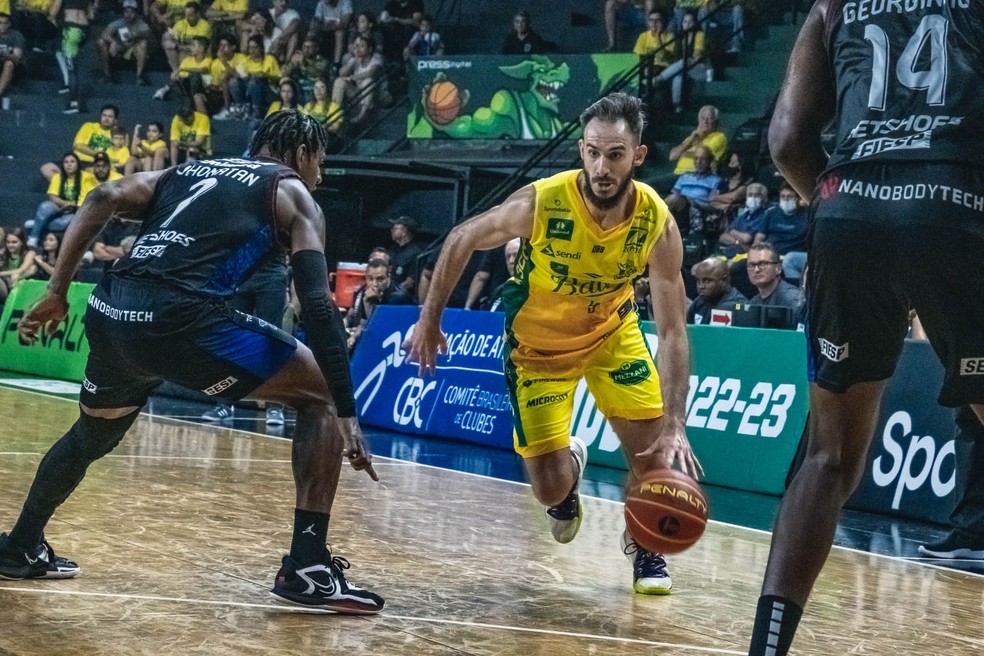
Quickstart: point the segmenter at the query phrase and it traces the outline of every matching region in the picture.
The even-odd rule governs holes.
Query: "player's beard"
[[[582,169],[583,175],[582,188],[582,192],[590,204],[603,211],[612,209],[618,206],[624,198],[632,181],[632,175],[627,176],[617,187],[614,194],[610,197],[604,198],[597,195],[592,188],[592,179],[590,174],[586,169]]]

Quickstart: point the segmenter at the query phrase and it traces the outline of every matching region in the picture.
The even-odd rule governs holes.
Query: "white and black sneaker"
[[[943,539],[936,542],[918,546],[919,553],[932,558],[945,559],[974,560],[984,560],[984,546],[979,539],[976,544],[964,539],[952,532]]]
[[[24,551],[14,547],[6,533],[1,533],[0,538],[0,579],[7,580],[42,579],[63,579],[75,577],[81,569],[78,564],[65,558],[56,556],[50,545],[44,540],[34,549],[30,551]]]
[[[587,447],[581,439],[571,436],[570,441],[570,452],[578,468],[578,473],[572,491],[564,501],[557,505],[546,509],[546,513],[550,522],[551,533],[556,541],[560,543],[568,543],[572,541],[578,532],[583,516],[583,510],[579,493],[579,489],[587,459]]]
[[[636,593],[650,595],[663,595],[670,594],[672,587],[672,583],[664,556],[658,553],[648,551],[636,543],[626,529],[621,536],[621,543],[622,553],[633,563],[633,588]]]
[[[379,613],[383,608],[385,602],[380,596],[348,583],[342,571],[351,567],[345,558],[334,556],[328,551],[325,562],[310,565],[302,568],[288,556],[283,556],[282,565],[277,574],[272,594],[290,603],[311,608],[322,608],[344,614],[366,615]]]

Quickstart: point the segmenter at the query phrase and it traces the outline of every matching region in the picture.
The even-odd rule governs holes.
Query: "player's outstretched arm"
[[[358,471],[365,470],[373,480],[379,480],[372,466],[371,454],[358,422],[352,382],[350,377],[347,338],[339,311],[328,293],[327,266],[324,253],[325,220],[320,207],[314,201],[303,182],[295,178],[281,181],[278,192],[276,209],[278,226],[291,234],[291,263],[294,287],[299,301],[310,348],[332,395],[337,410],[338,424],[343,442],[342,455],[348,458],[351,466]]]
[[[834,114],[835,93],[824,40],[824,17],[829,2],[821,0],[812,9],[805,22],[791,55],[785,78],[769,129],[769,145],[773,159],[781,173],[804,199],[812,198],[818,177],[827,166],[828,157],[822,146],[821,133]]]
[[[164,172],[152,172],[131,175],[116,181],[101,184],[91,191],[71,222],[64,236],[60,253],[50,279],[46,293],[18,325],[20,341],[26,344],[35,342],[42,324],[53,330],[68,313],[67,294],[69,286],[83,256],[114,214],[130,216],[142,216],[145,210],[151,203],[158,181]]]
[[[685,415],[690,369],[690,350],[685,318],[686,310],[686,293],[680,272],[683,260],[682,241],[675,221],[668,217],[663,233],[657,241],[648,263],[653,312],[658,336],[658,365],[664,404],[664,413],[660,433],[652,446],[641,455],[663,452],[666,467],[671,467],[675,460],[679,460],[682,471],[696,478],[703,473],[701,465],[692,451],[686,435]]]
[[[446,352],[447,345],[440,328],[441,315],[456,284],[474,251],[496,248],[517,237],[528,238],[532,235],[535,200],[535,190],[531,185],[514,192],[501,204],[454,227],[446,238],[432,276],[429,290],[421,311],[421,316],[405,346],[408,352],[407,360],[419,363],[419,374],[435,371],[437,354]]]

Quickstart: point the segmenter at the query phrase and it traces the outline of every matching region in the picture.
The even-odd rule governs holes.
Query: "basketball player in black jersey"
[[[80,418],[43,458],[17,523],[9,534],[0,534],[0,579],[69,578],[79,572],[78,564],[56,556],[44,538],[44,528],[53,513],[81,481],[89,464],[113,450],[136,419],[149,394],[165,379],[231,402],[246,396],[291,405],[298,411],[292,458],[296,490],[293,542],[274,583],[273,593],[289,602],[354,614],[378,613],[384,599],[348,583],[342,573],[349,563],[326,550],[328,522],[343,458],[378,481],[356,417],[344,332],[328,291],[324,252],[325,218],[309,192],[318,185],[327,136],[322,126],[298,111],[281,111],[268,117],[255,135],[248,158],[195,161],[161,172],[135,174],[92,191],[65,235],[62,252],[45,295],[18,325],[22,342],[34,343],[42,326],[53,328],[67,315],[66,292],[73,273],[84,252],[114,213],[143,218],[141,233],[130,253],[115,264],[89,298],[85,323],[90,352],[80,396]],[[290,253],[295,285],[309,336],[310,350],[270,324],[231,309],[225,302],[271,250]]]
[[[984,272],[980,265],[984,252],[984,3],[978,0],[817,0],[795,45],[770,130],[770,148],[781,172],[803,197],[813,197],[808,285],[808,351],[812,364],[810,435],[806,458],[788,489],[777,520],[749,652],[750,656],[782,656],[787,654],[803,608],[831,547],[839,511],[860,481],[885,381],[893,372],[906,335],[909,300],[913,304],[947,373],[938,401],[947,407],[973,403],[978,416],[984,416]],[[837,140],[829,156],[821,145],[821,131],[832,120]]]

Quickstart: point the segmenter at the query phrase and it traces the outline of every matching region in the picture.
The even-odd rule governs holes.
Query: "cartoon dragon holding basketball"
[[[532,140],[549,139],[557,135],[563,126],[559,111],[559,91],[570,80],[570,70],[567,63],[555,64],[546,56],[534,55],[529,59],[511,66],[499,66],[500,71],[511,78],[526,81],[529,87],[523,91],[500,89],[493,96],[488,106],[479,108],[471,114],[459,114],[468,102],[468,90],[460,90],[441,73],[437,74],[431,84],[424,87],[421,104],[423,115],[434,129],[456,138],[510,138]],[[435,103],[435,92],[439,92],[444,101]]]

